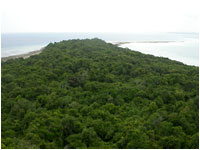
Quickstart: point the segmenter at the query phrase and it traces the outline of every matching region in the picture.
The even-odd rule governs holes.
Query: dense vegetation
[[[50,44],[39,54],[26,59],[21,58],[2,62],[1,78],[2,82],[1,106],[2,120],[1,124],[2,148],[136,148],[199,148],[199,67],[188,66],[181,63],[164,58],[155,57],[151,55],[145,55],[139,52],[121,48],[98,39],[86,40],[75,40],[63,41],[58,43]]]

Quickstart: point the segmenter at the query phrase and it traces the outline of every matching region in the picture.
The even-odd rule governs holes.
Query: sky
[[[24,32],[127,32],[131,33],[140,32],[199,32],[198,25],[199,27],[199,10],[198,12],[200,1],[198,0],[1,0],[1,33]]]

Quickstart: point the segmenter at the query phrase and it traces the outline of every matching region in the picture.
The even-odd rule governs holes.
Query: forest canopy
[[[40,54],[32,56],[26,59],[21,58],[5,61],[1,65],[1,147],[10,149],[15,148],[30,148],[34,149],[39,148],[54,148],[58,149],[69,148],[101,148],[106,149],[113,148],[144,149],[149,148],[154,149],[161,148],[185,148],[192,149],[199,148],[199,68],[194,66],[189,66],[179,62],[160,57],[155,57],[151,55],[146,55],[139,52],[119,47],[96,38],[95,39],[75,40],[71,40],[48,44]]]

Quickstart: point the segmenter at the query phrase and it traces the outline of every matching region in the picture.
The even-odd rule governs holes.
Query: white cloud
[[[122,0],[16,0],[1,0],[2,18],[2,32],[198,32],[198,0]]]

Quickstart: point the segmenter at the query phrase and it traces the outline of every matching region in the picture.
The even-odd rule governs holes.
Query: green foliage
[[[39,54],[26,59],[7,60],[6,62],[2,62],[1,83],[2,91],[1,98],[2,126],[1,133],[2,137],[1,146],[8,149],[29,148],[35,149],[44,148],[52,149],[75,148],[103,148],[107,149],[116,148],[140,149],[175,148],[179,149],[186,148],[191,148],[195,149],[199,148],[199,67],[188,66],[181,63],[164,58],[156,57],[121,48],[98,39],[85,40],[74,40],[64,41],[57,43],[51,43]]]

